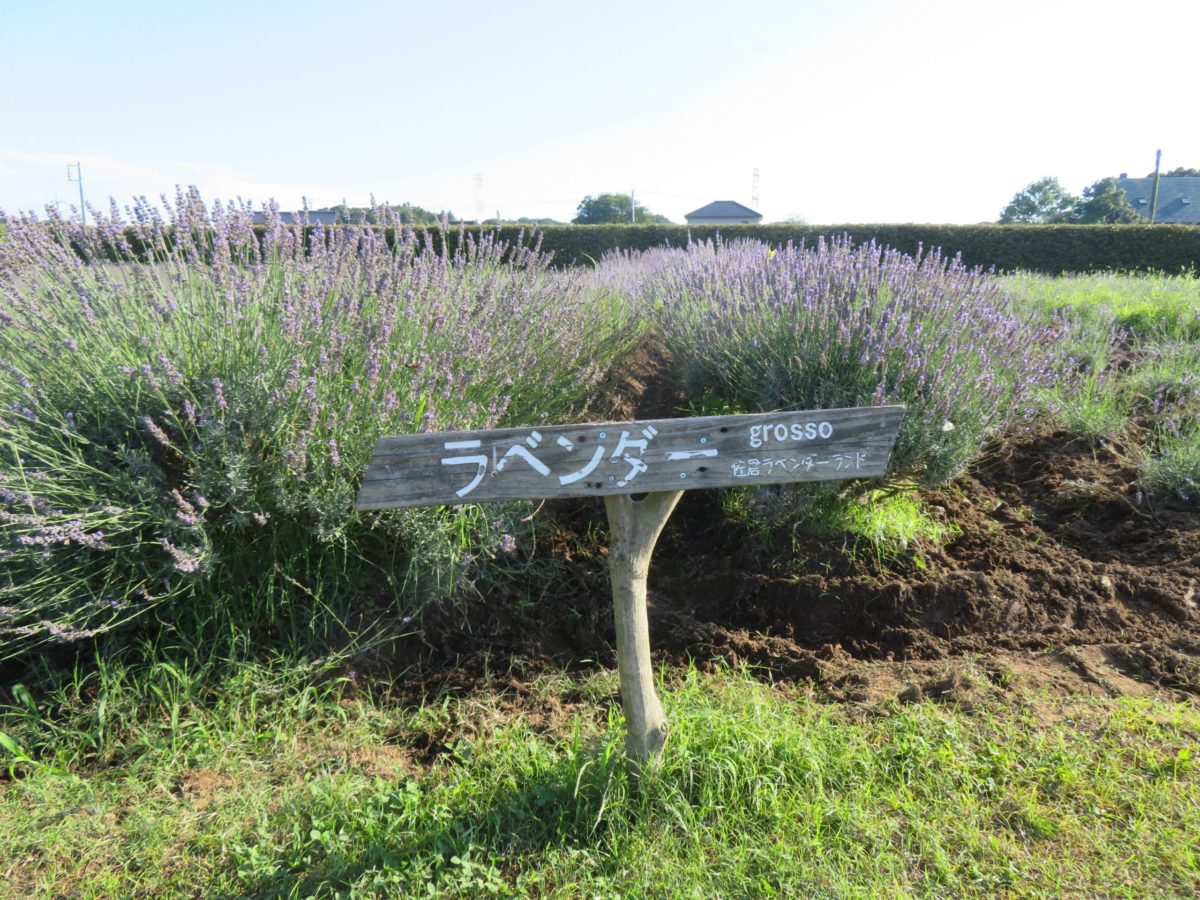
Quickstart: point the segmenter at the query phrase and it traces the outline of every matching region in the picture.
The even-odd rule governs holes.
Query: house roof
[[[689,213],[685,214],[685,218],[744,218],[751,217],[762,218],[761,214],[756,212],[741,204],[734,201],[723,200],[725,201],[715,201]]]
[[[1186,224],[1200,224],[1200,176],[1162,176],[1160,180],[1155,221],[1161,223]],[[1154,177],[1142,178],[1117,178],[1117,184],[1126,194],[1131,205],[1144,217],[1149,218],[1151,200],[1154,190]]]

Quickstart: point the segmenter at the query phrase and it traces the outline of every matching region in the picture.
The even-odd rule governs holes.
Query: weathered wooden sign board
[[[381,437],[376,444],[355,506],[361,510],[521,499],[573,497],[874,477],[884,474],[904,406],[876,407],[707,417]]]
[[[646,606],[646,582],[654,543],[685,489],[866,478],[884,475],[904,410],[902,406],[875,407],[410,435],[379,438],[355,504],[359,510],[525,499],[590,496],[604,498],[610,529],[609,570],[612,585],[622,703],[625,714],[627,756],[635,769],[659,757],[667,737],[666,720],[654,687]]]

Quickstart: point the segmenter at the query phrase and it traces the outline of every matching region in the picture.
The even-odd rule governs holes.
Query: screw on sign
[[[523,499],[594,496],[604,497],[611,535],[609,565],[613,594],[622,702],[627,722],[627,756],[636,767],[658,758],[666,738],[666,721],[653,684],[646,605],[646,583],[653,546],[684,489],[872,478],[884,475],[904,410],[903,405],[611,423],[602,423],[383,437],[378,440],[362,482],[355,508],[365,510]]]

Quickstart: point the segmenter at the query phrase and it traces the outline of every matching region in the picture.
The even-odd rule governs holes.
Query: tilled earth
[[[1154,502],[1136,493],[1134,468],[1120,447],[1078,439],[1062,431],[1044,430],[1014,435],[951,486],[922,494],[927,507],[957,534],[941,548],[917,549],[891,560],[873,559],[818,538],[801,538],[783,553],[766,553],[722,519],[714,492],[686,493],[656,549],[650,576],[651,645],[658,658],[708,667],[721,662],[748,664],[764,678],[806,685],[837,699],[963,695],[963,684],[973,679],[1004,687],[1018,683],[1113,695],[1159,690],[1179,697],[1200,695],[1200,497]],[[614,638],[604,565],[603,510],[597,502],[557,510],[563,528],[553,547],[565,570],[556,599],[529,603],[516,596],[484,596],[466,616],[427,617],[421,639],[424,667],[434,683],[469,681],[483,659],[492,672],[501,660],[563,668],[615,663]],[[673,399],[656,393],[635,382],[638,402],[625,412],[632,415],[662,414]]]

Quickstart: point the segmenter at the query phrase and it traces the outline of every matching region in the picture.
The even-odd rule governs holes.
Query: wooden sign
[[[876,477],[884,474],[904,410],[903,405],[857,408],[504,429],[381,437],[375,447],[355,505],[360,510],[482,502],[497,500],[619,495],[706,488]]]
[[[660,758],[667,736],[667,722],[655,690],[646,607],[646,584],[653,545],[684,489],[876,477],[884,474],[905,407],[874,407],[426,434],[379,438],[355,504],[359,510],[573,496],[604,496],[611,536],[609,557],[622,703],[625,712],[627,756],[634,771]]]

